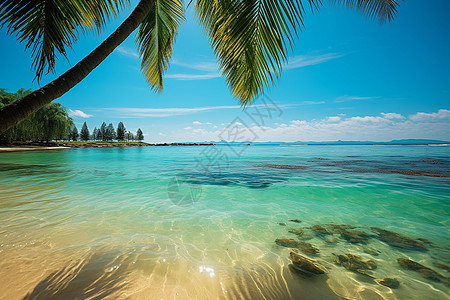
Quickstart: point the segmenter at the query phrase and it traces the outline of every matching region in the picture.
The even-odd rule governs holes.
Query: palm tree
[[[207,33],[228,86],[243,105],[248,104],[270,84],[279,77],[283,64],[287,62],[288,51],[294,44],[294,40],[303,28],[303,19],[307,6],[314,12],[322,7],[322,0],[195,0],[195,11]],[[130,16],[103,42],[93,51],[73,67],[53,81],[10,105],[0,108],[0,133],[15,125],[40,108],[63,95],[81,81],[136,29],[139,27],[136,38],[141,59],[141,68],[152,89],[160,92],[163,88],[163,75],[168,68],[179,24],[184,20],[184,0],[140,0]],[[71,46],[77,39],[79,32],[98,31],[102,29],[110,18],[116,16],[123,7],[129,4],[129,0],[63,0],[59,1],[39,0],[0,0],[0,26],[6,26],[9,34],[16,34],[19,41],[26,43],[26,48],[30,48],[37,80],[41,79],[44,72],[53,72],[57,53],[66,57],[66,48]],[[378,18],[380,22],[392,21],[397,12],[400,0],[328,0],[334,4],[344,5],[355,9],[372,18]]]

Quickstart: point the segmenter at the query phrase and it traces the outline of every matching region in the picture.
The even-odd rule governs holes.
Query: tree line
[[[0,143],[10,144],[13,141],[39,141],[41,142],[55,140],[64,140],[67,136],[67,134],[73,126],[73,122],[64,106],[59,103],[54,103],[52,102],[39,109],[24,120],[6,131],[0,135]],[[27,90],[23,88],[14,93],[7,92],[5,88],[0,88],[0,108],[11,104],[32,92],[30,89]]]
[[[52,102],[39,109],[24,120],[6,131],[0,135],[0,143],[4,144],[8,144],[14,141],[24,141],[43,142],[68,140],[97,141],[111,141],[115,140],[122,141],[142,141],[144,138],[141,128],[137,130],[136,134],[126,130],[124,124],[120,122],[116,130],[111,122],[107,127],[105,121],[98,130],[96,127],[90,135],[86,122],[82,126],[80,134],[72,119],[69,115],[65,107],[59,103]],[[0,108],[11,104],[32,92],[32,90],[22,88],[14,93],[7,92],[5,88],[0,88]]]
[[[84,122],[81,129],[79,134],[77,127],[73,125],[69,133],[68,139],[74,141],[103,141],[108,142],[116,140],[119,141],[141,141],[145,138],[142,131],[139,127],[135,135],[131,131],[127,131],[123,122],[119,122],[116,130],[111,122],[108,126],[104,121],[100,127],[101,128],[94,127],[92,134],[90,132],[86,122]]]

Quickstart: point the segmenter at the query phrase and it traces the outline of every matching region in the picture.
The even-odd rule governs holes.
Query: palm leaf
[[[66,48],[71,46],[78,38],[80,30],[83,34],[88,30],[99,31],[111,17],[115,17],[121,8],[128,4],[130,0],[2,0],[0,3],[0,27],[6,26],[8,30],[8,34],[16,34],[20,42],[26,42],[26,49],[31,48],[33,60],[32,69],[34,69],[38,80],[46,73],[54,71],[56,58],[58,53],[67,58]]]
[[[196,4],[196,12],[207,31],[216,55],[219,60],[222,71],[226,78],[227,83],[234,95],[240,99],[243,104],[251,102],[258,94],[262,92],[264,87],[273,82],[279,76],[282,66],[287,60],[289,48],[293,46],[294,39],[303,25],[304,8],[301,1],[294,1],[274,0],[270,1],[258,0],[198,0]],[[318,1],[308,1],[312,8]]]
[[[158,91],[162,91],[163,87],[163,76],[169,65],[176,36],[178,32],[179,25],[184,19],[183,2],[178,0],[156,0],[155,4],[140,26],[138,30],[136,42],[137,42],[141,59],[141,69],[152,88]]]
[[[399,5],[399,0],[330,0],[331,2],[336,4],[343,5],[350,8],[355,9],[372,18],[378,18],[380,23],[389,22],[393,21],[398,9]]]
[[[252,102],[259,93],[263,92],[264,88],[277,79],[288,56],[288,52],[292,47],[298,32],[302,29],[305,9],[309,7],[313,11],[318,10],[322,5],[322,0],[201,0],[197,0],[195,7],[197,15],[208,34],[211,43],[227,83],[233,93],[244,105]],[[387,20],[391,21],[396,12],[398,1],[392,0],[329,0],[334,3],[354,8],[372,17],[378,17],[382,23]]]

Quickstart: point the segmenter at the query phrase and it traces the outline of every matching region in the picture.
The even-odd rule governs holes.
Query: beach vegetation
[[[117,139],[118,141],[122,141],[126,139],[125,138],[126,129],[123,123],[121,122],[118,123],[117,132]]]
[[[137,130],[136,137],[135,139],[139,141],[141,141],[145,138],[144,137],[142,130],[140,128]]]
[[[54,102],[44,106],[32,114],[22,122],[9,129],[0,135],[0,143],[4,144],[8,144],[14,141],[35,141],[46,142],[54,140],[62,140],[66,138],[73,125],[73,122],[64,106],[59,103]],[[23,97],[31,93],[31,89],[20,89],[14,93],[7,92],[4,88],[0,90],[0,106],[13,104]]]
[[[82,141],[86,141],[90,140],[90,135],[88,127],[85,121],[84,124],[83,123],[82,128],[80,132],[80,138]]]

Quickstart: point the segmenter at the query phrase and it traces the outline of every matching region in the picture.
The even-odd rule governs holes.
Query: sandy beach
[[[10,152],[29,151],[49,150],[51,150],[66,149],[71,147],[57,146],[49,146],[51,147],[43,146],[22,146],[18,147],[14,146],[1,146],[0,149],[0,153],[3,152]]]

